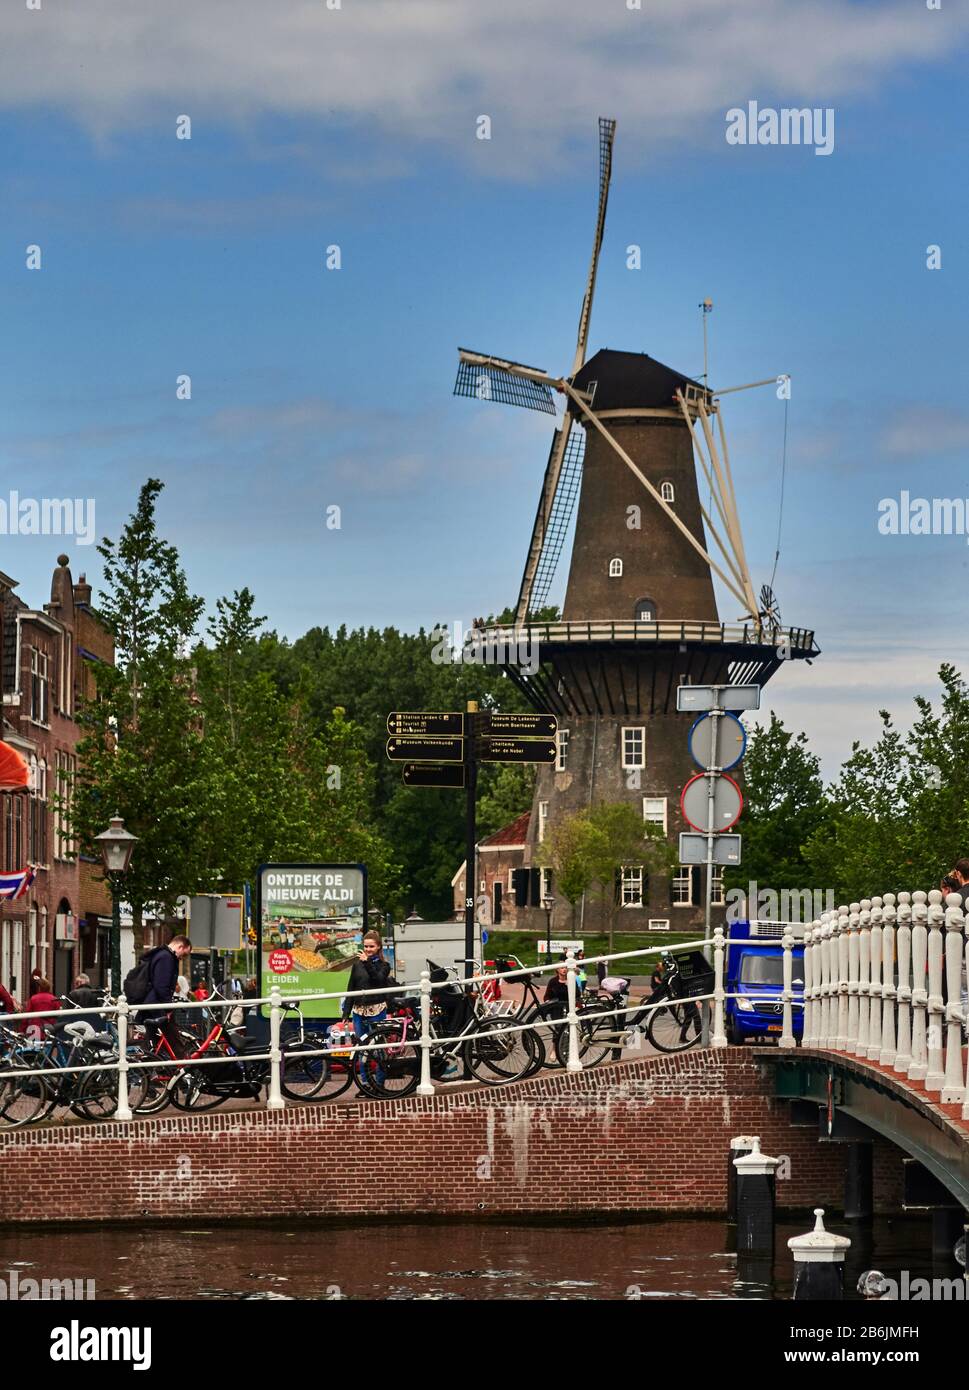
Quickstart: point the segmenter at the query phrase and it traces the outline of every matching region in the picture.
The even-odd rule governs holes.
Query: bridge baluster
[[[821,969],[820,992],[820,1020],[818,1046],[822,1048],[829,1048],[831,1035],[830,1014],[830,983],[831,979],[830,958],[830,939],[831,935],[830,916],[828,912],[821,913],[820,941],[819,945]]]
[[[783,1048],[795,1048],[796,1042],[793,1031],[793,954],[794,939],[788,924],[785,928],[782,940],[783,964],[783,977],[782,1006],[783,1010],[782,1031],[779,1046]]]
[[[717,926],[714,933],[714,964],[715,968],[713,1033],[710,1042],[713,1048],[724,1048],[728,1046],[728,1040],[725,1031],[725,993],[724,974],[725,940],[723,927]]]
[[[946,897],[945,925],[945,973],[947,1002],[945,1009],[947,1028],[944,1083],[941,1098],[942,1104],[954,1104],[966,1100],[966,1086],[963,1065],[962,1038],[964,1015],[961,1005],[961,994],[964,918],[961,897],[952,892]]]
[[[895,972],[895,944],[896,896],[887,892],[883,898],[882,950],[883,950],[881,1051],[878,1060],[880,1064],[889,1067],[894,1065],[896,1049],[895,1034],[895,1011],[896,1003]]]
[[[870,1003],[870,973],[871,935],[870,931],[871,905],[870,899],[862,899],[859,917],[860,925],[859,952],[859,1016],[858,1033],[854,1055],[866,1058],[869,1038]]]
[[[872,897],[870,945],[869,1022],[868,1047],[865,1055],[868,1060],[877,1061],[881,1050],[882,998],[881,977],[882,955],[882,899],[879,895]]]
[[[911,1080],[921,1080],[925,1077],[927,1068],[926,1047],[926,1009],[927,1001],[926,978],[927,943],[927,894],[921,889],[913,893],[912,921],[912,1033],[911,1046],[912,1058],[907,1075]]]
[[[849,1053],[855,1053],[857,1045],[859,1014],[859,942],[860,903],[854,902],[849,906],[848,963],[848,1017],[846,1049]]]
[[[912,996],[911,981],[911,920],[912,916],[911,895],[901,891],[898,896],[897,967],[898,971],[897,998],[897,1043],[894,1070],[900,1074],[907,1074],[911,1063],[911,1000]]]
[[[928,928],[928,967],[927,1068],[924,1081],[927,1091],[941,1091],[945,1080],[943,1064],[943,1020],[945,1011],[943,997],[943,933],[942,928],[945,914],[942,905],[942,892],[935,888],[929,892]]]
[[[965,1099],[963,1104],[962,1113],[962,1120],[969,1121],[969,1062],[967,1062],[966,1087]],[[966,935],[965,958],[965,964],[967,975],[967,980],[969,980],[969,916],[967,916],[965,930]],[[966,1267],[967,1275],[967,1281],[969,1281],[969,1263]],[[969,1248],[969,1238],[966,1242],[966,1247]]]
[[[804,969],[805,973],[804,1008],[804,1020],[802,1040],[802,1046],[811,1047],[816,1046],[817,1032],[815,994],[817,976],[816,971],[815,938],[818,922],[816,918],[808,926],[805,932]]]
[[[848,1018],[848,980],[849,976],[848,953],[848,930],[849,918],[847,906],[840,906],[838,910],[837,923],[838,1001],[837,1024],[835,1046],[840,1052],[847,1049]]]

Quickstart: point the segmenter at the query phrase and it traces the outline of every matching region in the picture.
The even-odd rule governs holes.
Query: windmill
[[[682,683],[765,683],[784,660],[810,659],[817,651],[812,630],[782,629],[775,598],[754,591],[744,547],[721,401],[729,392],[776,382],[776,378],[716,391],[644,353],[602,349],[588,356],[589,331],[612,172],[615,121],[599,119],[599,206],[570,372],[562,377],[506,357],[460,348],[455,395],[556,414],[555,395],[565,400],[562,423],[554,428],[512,625],[505,630],[509,652],[525,637],[541,651],[539,669],[525,670],[509,658],[504,671],[536,709],[557,714],[568,747],[555,768],[539,769],[529,835],[531,848],[549,819],[586,807],[597,799],[632,799],[676,839],[679,791],[692,772],[682,714],[676,712],[676,687]],[[682,869],[673,881],[649,886],[648,912],[691,928],[698,916],[670,910],[691,905]],[[561,622],[539,623],[531,616],[544,605],[577,506],[574,534]],[[716,577],[740,611],[734,623],[720,622],[714,588]],[[566,926],[564,903],[558,925]]]

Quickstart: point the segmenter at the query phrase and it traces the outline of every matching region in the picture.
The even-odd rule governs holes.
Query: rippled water
[[[308,1227],[289,1221],[272,1228],[187,1227],[181,1230],[0,1231],[0,1274],[18,1268],[21,1278],[94,1278],[99,1299],[404,1299],[443,1300],[789,1299],[794,1274],[786,1239],[811,1227],[804,1219],[778,1226],[774,1263],[740,1264],[730,1249],[732,1233],[722,1220],[658,1221],[620,1225],[488,1226],[447,1224]],[[831,1227],[853,1235],[846,1284],[851,1297],[860,1271],[875,1265],[887,1274],[905,1267],[914,1275],[932,1275],[926,1220],[877,1220],[871,1228],[850,1229],[834,1219]]]

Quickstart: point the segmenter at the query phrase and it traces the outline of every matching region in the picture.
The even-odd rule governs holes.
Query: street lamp
[[[542,905],[546,913],[547,919],[547,958],[550,963],[551,960],[551,929],[552,913],[556,899],[552,895],[547,895],[542,900]]]
[[[112,994],[116,999],[121,992],[120,908],[122,881],[129,867],[134,847],[138,838],[125,830],[121,816],[117,814],[110,820],[108,829],[94,838],[99,847],[112,898],[112,927],[110,968]]]

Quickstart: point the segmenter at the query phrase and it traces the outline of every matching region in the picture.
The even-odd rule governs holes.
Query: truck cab
[[[728,1040],[735,1045],[751,1040],[763,1043],[779,1040],[783,1027],[783,953],[781,940],[786,930],[796,939],[792,953],[793,1033],[798,1040],[802,1036],[804,1013],[804,924],[753,921],[730,923],[728,931],[730,942],[727,953],[725,1020]]]

